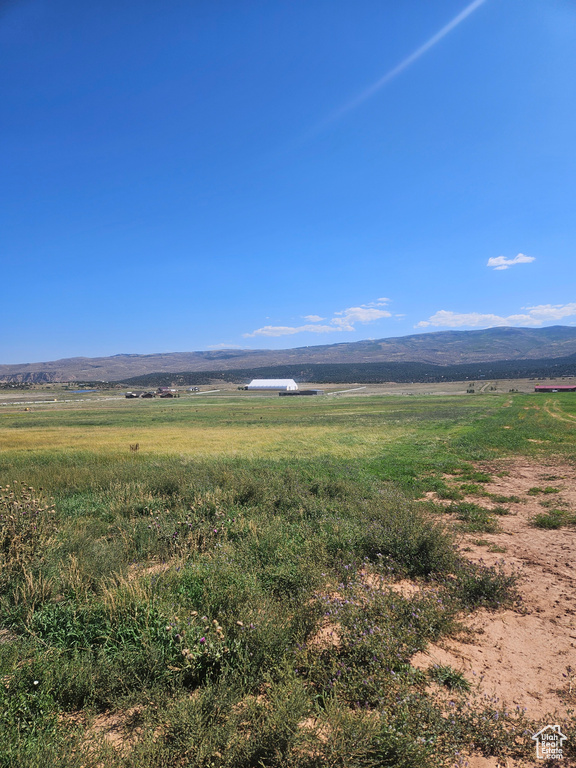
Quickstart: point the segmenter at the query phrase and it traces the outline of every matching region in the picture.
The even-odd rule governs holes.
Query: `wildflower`
[[[201,637],[199,641],[202,644],[204,644],[206,641],[205,637]]]
[[[38,682],[40,681],[36,680],[32,683],[36,686],[40,683]]]

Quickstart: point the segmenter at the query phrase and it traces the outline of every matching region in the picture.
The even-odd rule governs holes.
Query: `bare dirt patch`
[[[532,488],[555,487],[559,492],[554,495],[554,502],[576,510],[576,472],[574,467],[564,464],[541,463],[525,459],[516,459],[478,468],[495,476],[493,481],[483,486],[488,493],[521,498],[520,502],[506,504],[512,514],[498,518],[500,529],[497,533],[482,533],[480,538],[488,542],[489,547],[477,545],[479,534],[467,534],[462,537],[461,548],[470,560],[491,565],[501,562],[507,571],[519,573],[520,606],[499,612],[479,611],[465,622],[472,633],[464,639],[451,639],[439,646],[431,646],[426,654],[417,654],[413,663],[422,669],[434,664],[448,664],[462,672],[471,682],[478,681],[481,691],[510,705],[522,707],[532,719],[548,721],[547,714],[554,714],[559,720],[568,716],[568,710],[576,708],[574,693],[570,693],[569,666],[576,667],[576,597],[574,586],[576,555],[576,531],[573,527],[556,530],[544,530],[534,527],[531,522],[535,515],[544,511],[541,502],[550,496],[528,494]],[[474,502],[490,508],[493,501],[474,497]],[[504,556],[491,550],[505,550]]]
[[[481,756],[472,756],[466,758],[466,762],[467,768],[528,768],[532,766],[536,763],[520,762],[508,758],[484,757]]]
[[[171,563],[161,562],[157,562],[146,565],[142,564],[134,564],[130,566],[129,573],[129,578],[130,580],[145,576],[151,576],[158,575],[166,571],[171,567]]]
[[[141,718],[142,707],[135,706],[125,710],[107,711],[91,717],[84,712],[69,713],[60,717],[61,722],[68,727],[78,727],[83,730],[82,743],[82,748],[88,755],[94,755],[99,746],[111,747],[115,752],[122,753],[130,750],[142,735],[144,728]],[[105,768],[105,763],[98,763],[99,768]]]
[[[332,648],[337,648],[341,647],[340,631],[341,631],[340,625],[331,622],[326,618],[313,636],[308,640],[308,645],[319,650],[326,650]]]
[[[138,717],[140,713],[140,708],[134,707],[126,711],[111,713],[104,713],[95,717],[89,728],[90,736],[102,736],[107,743],[119,750],[125,747],[131,745],[141,732],[141,728],[137,724]]]
[[[423,585],[406,579],[391,582],[380,574],[370,572],[365,569],[360,569],[359,574],[362,584],[372,590],[389,590],[406,598],[410,598],[417,594],[421,593],[427,588]]]
[[[17,640],[17,635],[9,629],[0,629],[0,644],[4,644],[14,642]]]
[[[321,723],[318,718],[312,717],[307,717],[299,723],[299,728],[314,732],[315,737],[321,742],[325,744],[328,739],[329,729],[327,723]]]

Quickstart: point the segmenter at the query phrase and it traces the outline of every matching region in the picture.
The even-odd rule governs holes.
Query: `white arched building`
[[[298,386],[293,379],[254,379],[244,388],[247,390],[269,390],[290,391],[294,391],[298,390]]]

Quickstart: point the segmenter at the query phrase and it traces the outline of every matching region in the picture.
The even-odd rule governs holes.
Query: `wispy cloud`
[[[368,304],[350,308],[335,313],[335,317],[329,321],[337,330],[346,331],[354,331],[357,323],[366,324],[382,318],[391,317],[391,312],[376,307],[381,305]]]
[[[356,325],[370,323],[380,319],[393,316],[388,310],[382,308],[388,303],[389,299],[382,298],[369,303],[336,312],[326,325],[319,322],[326,319],[316,315],[309,315],[305,317],[310,323],[299,326],[265,326],[250,333],[242,334],[247,338],[259,336],[276,337],[291,335],[305,332],[321,334],[339,332],[350,332],[356,330]]]
[[[474,0],[456,16],[427,41],[417,49],[356,97],[343,106],[327,119],[320,127],[338,119],[348,112],[356,108],[374,95],[419,59],[445,37],[475,11],[487,1],[485,0]]]
[[[419,328],[436,327],[447,327],[451,328],[464,327],[527,326],[537,326],[547,323],[560,321],[572,317],[576,317],[576,302],[560,305],[541,305],[530,307],[523,307],[524,312],[507,316],[501,316],[494,314],[486,314],[474,312],[468,313],[459,313],[443,310],[437,312],[427,320],[418,322],[415,327]]]
[[[535,257],[527,256],[521,253],[513,258],[507,258],[503,256],[488,258],[487,267],[491,267],[495,270],[505,270],[512,266],[518,264],[535,262]]]
[[[258,336],[273,337],[287,336],[305,332],[318,333],[329,333],[339,329],[329,326],[317,325],[307,324],[309,325],[295,326],[265,326],[256,330],[251,333],[244,333],[243,336],[249,338]]]

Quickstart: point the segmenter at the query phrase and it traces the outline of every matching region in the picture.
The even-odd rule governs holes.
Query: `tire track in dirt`
[[[572,424],[576,422],[576,417],[566,413],[560,411],[560,404],[556,401],[547,401],[544,405],[544,410],[548,415],[557,420]]]

